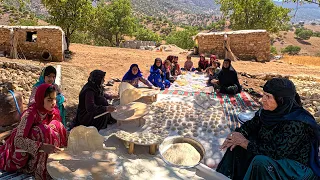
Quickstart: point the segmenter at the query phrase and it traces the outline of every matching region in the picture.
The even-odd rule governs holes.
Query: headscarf
[[[205,70],[209,65],[208,61],[206,60],[204,54],[202,54],[200,55],[200,59],[198,63],[198,64],[201,69]],[[201,57],[205,58],[203,59],[205,60],[201,60],[202,58]]]
[[[260,117],[260,121],[266,126],[272,126],[285,121],[299,121],[309,125],[313,129],[314,133],[314,137],[310,140],[312,144],[309,163],[314,173],[318,176],[320,176],[320,164],[318,154],[319,150],[320,132],[320,128],[317,124],[313,116],[301,106],[296,102],[297,95],[295,86],[292,81],[284,78],[274,78],[274,79],[267,81],[263,88],[264,91],[273,95],[276,99],[280,98],[284,101],[278,104],[277,108],[273,111],[269,111],[262,108],[255,115]]]
[[[161,70],[162,62],[163,61],[159,58],[156,58],[154,62],[153,69],[155,71],[159,69]],[[158,60],[159,61],[161,62],[160,65],[161,66],[157,66],[156,64]]]
[[[122,80],[123,81],[128,80],[132,80],[138,77],[142,77],[142,74],[137,64],[132,64],[130,67],[130,69],[128,71],[124,76]],[[138,72],[135,76],[132,72],[133,67],[137,67],[138,68]]]
[[[30,121],[31,122],[42,122],[47,124],[51,121],[54,116],[55,118],[55,120],[57,120],[61,121],[60,113],[57,107],[53,108],[53,110],[51,111],[49,111],[44,108],[44,104],[45,94],[46,90],[50,87],[54,89],[55,87],[52,85],[44,83],[38,87],[35,96],[35,102],[25,111],[28,112],[29,112],[28,119],[31,118]],[[45,119],[41,119],[41,118],[38,112],[39,112],[46,115]]]
[[[56,75],[56,69],[52,66],[48,66],[44,68],[41,73],[38,81],[33,87],[37,87],[44,83],[45,83],[45,76],[48,76],[52,73]]]
[[[99,95],[103,95],[104,93],[104,88],[101,84],[105,76],[106,72],[99,70],[95,70],[91,72],[87,82],[82,89],[80,93],[81,94],[85,92],[90,89]]]
[[[222,66],[222,69],[219,74],[218,77],[220,85],[227,87],[230,86],[237,85],[240,90],[241,88],[238,78],[237,73],[234,68],[233,68],[231,64],[231,60],[229,59],[227,59],[223,60],[229,62],[229,67],[225,68],[226,67]]]
[[[175,56],[171,55],[169,55],[166,60],[167,60],[171,61],[169,62],[172,63]]]
[[[215,57],[217,56],[212,54],[210,57],[210,60],[212,57],[215,61],[217,58]]]

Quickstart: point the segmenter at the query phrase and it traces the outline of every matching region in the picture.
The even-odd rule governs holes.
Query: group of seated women
[[[233,179],[317,179],[320,175],[320,165],[318,156],[320,135],[319,128],[313,116],[302,107],[300,98],[296,91],[294,84],[289,79],[276,78],[266,82],[263,88],[264,92],[262,100],[262,106],[253,119],[246,122],[229,135],[220,148],[227,150],[216,170],[221,173]],[[22,114],[20,123],[5,141],[4,145],[0,146],[0,170],[11,172],[33,173],[36,179],[50,179],[46,169],[48,154],[57,152],[67,145],[67,133],[62,121],[62,115],[58,103],[62,95],[61,91],[54,82],[56,73],[52,66],[48,66],[42,73],[39,81],[34,87],[35,93],[31,96],[28,109]],[[105,71],[95,70],[90,73],[88,80],[79,94],[79,103],[74,125],[94,126],[100,131],[116,121],[109,114],[117,109],[113,106],[109,105],[107,99],[118,98],[118,96],[105,95],[104,87]],[[217,69],[217,64],[213,64],[207,70],[211,79],[209,83],[219,87],[221,92],[232,93],[239,92],[241,88],[234,69],[232,68],[230,60],[225,59],[221,70]],[[123,82],[128,82],[137,88],[139,80],[150,88],[167,87],[154,80],[155,73],[165,76],[168,68],[158,57],[150,70],[149,80],[144,78],[137,64],[133,64],[123,78]],[[106,114],[97,118],[95,116],[106,113]]]

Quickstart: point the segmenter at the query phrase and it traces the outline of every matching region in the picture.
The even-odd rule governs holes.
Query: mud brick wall
[[[0,51],[6,46],[1,44],[2,38],[2,33],[4,38],[8,40],[4,43],[8,44],[9,50],[10,53],[10,29],[14,29],[14,34],[16,37],[18,54],[22,57],[22,52],[27,59],[42,59],[42,55],[45,50],[50,53],[52,57],[52,61],[64,61],[64,52],[63,41],[64,33],[59,27],[37,26],[26,27],[10,26],[4,26],[0,28]],[[27,32],[36,32],[37,38],[35,42],[31,42],[27,41]],[[9,34],[3,33],[1,32],[5,32],[9,29]]]
[[[233,53],[239,58],[243,60],[250,60],[255,59],[258,61],[270,61],[270,38],[268,33],[264,30],[244,30],[242,31],[221,32],[209,33],[200,33],[196,36],[196,40],[198,44],[199,49],[199,53],[212,54],[217,54],[220,58],[224,58],[225,54],[224,45],[224,34],[227,34],[228,38],[230,42],[230,47]]]
[[[9,55],[10,51],[10,30],[8,29],[0,28],[0,51],[6,51]]]

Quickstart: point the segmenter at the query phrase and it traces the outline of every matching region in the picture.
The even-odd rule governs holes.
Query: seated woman
[[[162,90],[163,90],[170,87],[170,83],[169,80],[166,79],[165,76],[164,72],[162,72],[162,60],[160,58],[156,58],[154,62],[154,66],[153,64],[150,69],[150,74],[148,78],[148,79],[154,86],[158,87]]]
[[[173,64],[174,57],[176,56],[172,55],[168,55],[170,56],[167,56],[166,60],[169,60],[171,64],[172,62]]]
[[[56,106],[56,90],[54,86],[45,83],[37,87],[34,101],[22,115],[20,123],[12,132],[10,136],[6,140],[4,145],[0,146],[0,169],[9,172],[21,172],[31,174],[37,179],[46,179],[50,177],[47,172],[46,165],[48,154],[54,153],[60,151],[59,147],[63,147],[67,146],[66,130],[62,124],[58,108]]]
[[[221,71],[219,72],[218,77],[218,81],[217,81],[213,83],[218,84],[217,88],[221,90],[218,92],[225,94],[236,94],[241,92],[241,86],[238,79],[237,73],[234,69],[231,64],[231,60],[229,59],[225,59],[223,63],[223,66]]]
[[[318,154],[319,150],[319,127],[311,114],[301,107],[301,102],[294,85],[290,80],[281,78],[275,78],[266,82],[263,88],[264,92],[262,100],[262,108],[257,112],[252,120],[246,122],[229,135],[221,147],[227,150],[222,160],[218,166],[217,171],[233,179],[290,179],[317,179],[320,175],[320,166]]]
[[[210,57],[209,67],[213,65],[213,64],[217,62],[217,60],[216,55],[213,55],[213,53]]]
[[[195,70],[193,66],[193,62],[191,60],[191,56],[189,55],[188,54],[187,59],[184,65],[184,69],[182,70],[189,71],[194,71]]]
[[[182,75],[181,74],[181,69],[179,64],[178,63],[178,56],[174,56],[173,62],[172,65],[171,75],[174,76]]]
[[[217,63],[213,63],[212,66],[207,68],[207,71],[209,79],[207,83],[208,86],[214,86],[212,87],[217,88],[218,76],[221,70],[221,69],[217,67]]]
[[[95,70],[91,72],[87,82],[82,89],[79,95],[79,102],[76,117],[73,125],[76,126],[82,125],[87,126],[92,126],[96,127],[98,131],[107,128],[107,124],[111,124],[116,122],[110,115],[111,112],[115,111],[115,107],[108,105],[107,99],[117,98],[119,96],[110,96],[105,94],[103,85],[106,72],[99,70]],[[108,113],[100,117],[96,118],[94,117],[104,113]]]
[[[204,54],[201,54],[200,57],[200,59],[198,63],[198,71],[201,72],[206,72],[204,71],[208,68],[206,67],[209,67],[209,63],[208,62],[205,58]]]
[[[139,81],[143,83],[150,88],[155,88],[148,80],[144,78],[137,64],[132,64],[130,67],[129,71],[125,74],[122,80],[122,82],[127,82],[131,84],[133,86],[137,88],[138,88]]]
[[[161,71],[162,69],[162,71],[165,75],[165,79],[169,80],[172,84],[175,80],[175,78],[171,75],[171,71],[172,67],[170,62],[169,60],[165,60],[164,65],[163,64]]]
[[[33,87],[30,97],[28,106],[32,105],[34,103],[35,99],[35,95],[38,87],[43,84],[45,83],[54,85],[57,92],[57,96],[56,101],[58,107],[60,111],[60,115],[62,119],[63,124],[66,125],[66,118],[65,120],[66,112],[63,103],[65,102],[65,98],[61,90],[57,84],[55,84],[56,73],[56,69],[52,66],[47,66],[47,67],[43,69],[38,81]]]

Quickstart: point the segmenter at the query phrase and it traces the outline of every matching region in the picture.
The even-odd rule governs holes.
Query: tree
[[[194,42],[192,36],[196,35],[199,32],[195,29],[197,28],[187,28],[186,30],[174,32],[169,35],[166,40],[168,44],[174,44],[181,48],[185,49],[189,49],[194,47]]]
[[[217,0],[215,1],[221,5],[220,9],[225,17],[230,18],[231,25],[234,30],[249,29],[265,29],[271,32],[278,32],[281,28],[281,27],[289,22],[290,18],[288,14],[291,10],[286,8],[280,7],[275,5],[272,0]]]
[[[115,46],[119,46],[120,42],[124,35],[130,35],[134,32],[136,19],[132,15],[131,5],[130,0],[112,0],[110,5],[106,5],[106,4],[102,2],[98,4],[98,5],[95,9],[93,24],[92,32],[94,35],[96,40],[101,42],[98,44],[104,45],[103,41],[109,41],[110,45]]]
[[[79,30],[77,31],[85,30],[88,26],[90,22],[92,13],[93,11],[92,2],[89,0],[42,0],[42,2],[45,6],[50,14],[49,21],[51,23],[61,27],[65,32],[66,34],[67,50],[69,50],[70,43],[71,37],[75,31]]]
[[[150,30],[143,28],[139,28],[137,32],[136,31],[135,36],[137,40],[146,41],[151,41],[160,42],[160,40],[161,40],[159,35]]]
[[[112,26],[111,30],[113,34],[115,37],[116,46],[119,46],[120,44],[121,39],[123,35],[132,35],[133,32],[135,27],[135,19],[132,15],[131,1],[129,0],[111,0],[111,4],[108,7],[108,8],[112,14],[113,19],[112,20]]]

